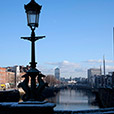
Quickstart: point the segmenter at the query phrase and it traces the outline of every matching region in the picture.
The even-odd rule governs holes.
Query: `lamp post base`
[[[18,85],[19,89],[21,87],[25,92],[25,93],[22,98],[23,101],[44,101],[45,99],[45,95],[42,94],[44,93],[42,93],[46,86],[47,88],[48,86],[48,84],[44,82],[42,78],[46,76],[44,75],[40,72],[40,71],[35,68],[31,68],[31,69],[27,71],[27,73],[23,76],[21,77],[25,77],[25,80]],[[37,87],[36,85],[36,81],[39,85]],[[29,85],[29,80],[31,83],[30,87]]]

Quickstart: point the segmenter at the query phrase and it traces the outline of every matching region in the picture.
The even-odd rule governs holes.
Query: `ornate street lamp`
[[[25,9],[27,16],[28,25],[31,29],[32,30],[31,37],[32,38],[26,38],[32,42],[32,49],[31,53],[32,51],[31,56],[31,63],[30,63],[32,68],[35,68],[36,67],[35,58],[35,43],[34,42],[39,39],[43,38],[45,36],[39,37],[35,37],[35,32],[34,31],[37,26],[38,28],[39,23],[39,19],[40,11],[42,6],[41,6],[38,4],[33,0],[31,0],[31,2],[26,5],[25,4]],[[25,37],[24,39],[26,39]]]
[[[32,101],[36,100],[40,101],[44,100],[44,99],[41,94],[42,90],[48,85],[42,80],[42,77],[45,77],[40,71],[36,69],[36,65],[37,63],[35,61],[35,41],[36,41],[45,37],[46,36],[40,36],[36,37],[35,35],[35,31],[34,33],[36,27],[38,27],[39,23],[39,17],[40,11],[42,6],[41,6],[38,4],[33,0],[31,0],[30,3],[29,2],[26,6],[25,4],[25,8],[27,16],[28,25],[31,29],[32,30],[31,35],[31,37],[22,37],[20,38],[25,39],[31,41],[31,59],[30,66],[31,64],[30,68],[31,66],[30,70],[28,70],[26,74],[23,76],[21,77],[25,77],[25,80],[21,83],[20,83],[18,87],[22,87],[22,88],[25,92],[25,96],[24,94],[23,99],[24,101],[28,100],[32,100]],[[38,88],[36,88],[36,77],[37,79],[39,84]],[[31,77],[31,85],[30,87],[28,86],[29,80]]]
[[[31,2],[29,4],[25,5],[25,8],[27,15],[28,26],[32,29],[36,29],[34,28],[38,27],[39,23],[39,17],[40,11],[42,6],[41,6],[38,4],[33,0],[31,0]]]
[[[36,69],[35,54],[35,41],[39,40],[40,39],[46,37],[44,36],[40,36],[36,37],[34,32],[36,27],[38,27],[39,23],[38,23],[40,11],[41,10],[41,6],[36,3],[35,0],[31,0],[31,2],[29,4],[25,5],[25,9],[27,14],[28,25],[31,29],[31,37],[20,37],[23,39],[29,40],[31,43],[31,57],[30,68],[26,73],[26,74],[21,77],[23,77],[25,78],[23,82],[19,83],[18,87],[20,88],[21,87],[25,92],[26,93],[22,96],[22,100],[27,102],[16,102],[12,104],[12,102],[6,103],[5,102],[1,104],[0,102],[0,109],[2,106],[2,112],[7,113],[19,113],[17,114],[25,113],[42,114],[47,114],[47,113],[51,114],[55,113],[53,111],[53,109],[56,105],[52,103],[47,103],[49,102],[45,101],[45,95],[42,94],[45,87],[49,85],[43,81],[42,77],[46,77],[40,71]],[[36,85],[36,79],[39,84],[38,85],[37,87]],[[30,86],[29,83],[29,82],[31,82]],[[0,110],[1,112],[1,108]]]

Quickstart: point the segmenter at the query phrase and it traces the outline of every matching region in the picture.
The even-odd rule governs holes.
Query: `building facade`
[[[98,77],[101,76],[101,71],[102,73],[101,69],[91,68],[92,69],[88,69],[88,82],[91,87],[93,87],[95,84],[95,80],[98,75]]]
[[[0,66],[0,84],[5,84],[7,80],[7,77],[6,68],[1,68]]]
[[[60,80],[60,70],[61,69],[57,68],[55,70],[55,75],[56,79]]]
[[[10,88],[14,88],[15,86],[15,73],[13,72],[5,72],[7,73],[6,78],[7,76],[7,80],[4,82],[7,83],[10,85]]]

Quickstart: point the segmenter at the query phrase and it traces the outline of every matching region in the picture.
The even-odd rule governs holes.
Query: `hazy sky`
[[[112,34],[114,23],[114,0],[36,0],[42,7],[39,23],[40,23],[39,27],[36,31],[36,35],[46,35],[46,39],[39,40],[36,44],[36,58],[38,69],[42,71],[45,74],[53,74],[53,69],[57,67],[61,68],[61,76],[70,77],[80,77],[78,76],[86,77],[86,72],[88,68],[98,68],[102,63],[102,59],[104,54],[107,61],[106,62],[106,70],[111,71],[114,69],[113,54],[112,55],[113,49],[112,42],[113,32]],[[30,28],[27,25],[27,21],[25,12],[24,8],[24,4],[26,4],[31,0],[0,0],[0,27],[1,25],[0,34],[0,48],[1,52],[0,57],[0,67],[10,66],[17,65],[25,65],[29,64],[31,55],[30,50],[30,42],[25,40],[20,39],[20,37],[25,36],[30,36],[31,32]]]

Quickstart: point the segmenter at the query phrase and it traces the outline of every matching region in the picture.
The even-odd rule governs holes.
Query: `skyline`
[[[114,16],[114,0],[95,0],[93,1],[89,0],[83,1],[85,0],[61,0],[63,1],[57,0],[49,0],[48,2],[44,0],[36,0],[36,2],[42,5],[39,22],[39,28],[36,29],[36,35],[46,35],[46,38],[41,40],[37,41],[36,46],[36,60],[38,69],[45,74],[53,73],[53,68],[60,67],[62,73],[61,76],[72,77],[76,76],[79,77],[83,77],[87,76],[87,68],[98,68],[102,65],[102,61],[103,55],[105,55],[106,61],[106,72],[114,70],[113,49],[113,38]],[[30,61],[30,42],[19,39],[23,36],[30,36],[31,32],[29,27],[27,25],[27,20],[24,8],[24,4],[26,4],[31,0],[22,0],[24,1],[16,0],[9,1],[5,0],[1,1],[0,8],[0,13],[2,18],[0,18],[0,23],[1,27],[0,32],[0,43],[1,41],[0,47],[1,51],[0,62],[0,67],[3,67],[17,65],[28,65]]]

